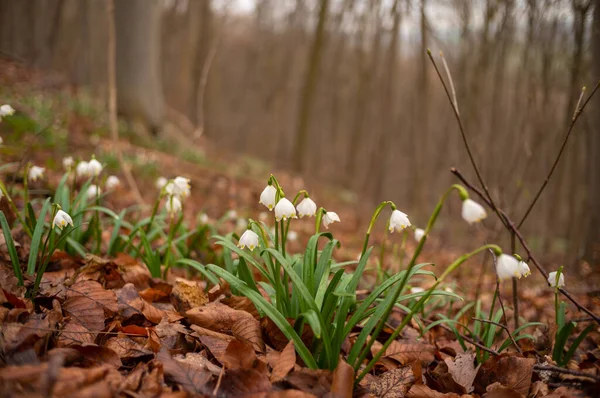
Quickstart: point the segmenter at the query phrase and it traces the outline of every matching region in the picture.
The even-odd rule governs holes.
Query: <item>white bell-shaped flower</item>
[[[90,176],[91,175],[89,165],[90,164],[86,161],[81,161],[77,164],[76,169],[76,173],[78,177],[82,177],[86,178]]]
[[[28,177],[30,181],[35,181],[43,177],[45,170],[45,168],[40,167],[36,166],[32,166],[29,170]]]
[[[265,206],[271,211],[275,208],[276,202],[276,197],[277,189],[272,185],[267,185],[260,195],[259,203],[264,205]]]
[[[247,229],[242,235],[239,240],[238,244],[238,248],[239,247],[243,249],[247,246],[250,250],[254,250],[254,248],[258,247],[259,238],[257,234],[253,231],[249,229]]]
[[[107,178],[105,186],[108,191],[112,190],[116,188],[120,185],[120,181],[118,177],[113,175],[112,175]]]
[[[93,158],[89,161],[88,165],[88,169],[89,175],[93,177],[97,177],[102,172],[103,166],[97,159]]]
[[[395,230],[399,232],[408,227],[412,225],[411,224],[406,214],[396,209],[392,213],[389,222],[389,230],[392,234]]]
[[[281,198],[275,207],[275,217],[277,221],[285,220],[291,218],[297,218],[296,210],[292,202],[285,198]]]
[[[521,275],[521,276],[528,277],[531,273],[530,269],[527,263],[523,261],[519,261],[519,268]]]
[[[328,229],[329,225],[335,222],[341,222],[341,221],[337,213],[327,211],[323,216],[322,221],[325,228]]]
[[[57,227],[61,230],[68,225],[74,226],[73,221],[69,214],[64,211],[61,208],[56,214],[53,220],[52,224],[52,228]]]
[[[561,273],[558,279],[558,284],[557,281],[557,273],[555,270],[554,272],[550,272],[548,277],[548,281],[551,287],[564,287],[565,285],[564,273],[561,272]]]
[[[173,217],[182,210],[182,203],[178,196],[173,195],[168,197],[167,196],[167,200],[165,204],[166,211]]]
[[[63,168],[68,171],[70,171],[73,167],[75,163],[73,158],[70,156],[62,158],[62,162]]]
[[[0,135],[0,145],[3,145],[3,139]]]
[[[420,228],[416,228],[414,231],[414,238],[416,242],[420,242],[420,241],[423,237],[425,235],[425,231],[424,230]]]
[[[190,180],[186,178],[182,177],[176,177],[176,178],[168,182],[166,186],[165,185],[165,190],[169,195],[173,196],[177,196],[181,199],[184,199],[190,195]]]
[[[523,262],[511,255],[503,254],[497,257],[496,271],[500,281],[507,279],[514,278],[512,277],[521,278],[523,275],[528,276],[524,273],[529,271],[529,267]],[[526,265],[522,265],[522,263]]]
[[[421,293],[425,291],[425,289],[421,287],[418,287],[414,286],[416,287],[411,287],[410,292],[412,294],[416,294]]]
[[[3,117],[11,115],[13,115],[15,112],[14,108],[12,108],[12,106],[8,104],[5,104],[0,106],[0,119]]]
[[[89,200],[92,200],[97,198],[101,193],[101,189],[96,185],[93,184],[89,186],[87,190],[87,196]]]
[[[205,213],[201,213],[199,217],[199,222],[204,225],[208,223],[209,221],[209,216]]]
[[[487,214],[483,206],[472,200],[467,198],[463,201],[462,208],[462,217],[467,223],[471,224],[479,222],[487,217]]]
[[[315,216],[317,210],[317,206],[315,202],[309,197],[305,197],[296,207],[298,214],[299,217],[301,218],[305,216],[312,217],[310,216]]]
[[[158,178],[155,183],[155,187],[160,190],[164,188],[168,182],[167,178],[161,176],[161,177]]]

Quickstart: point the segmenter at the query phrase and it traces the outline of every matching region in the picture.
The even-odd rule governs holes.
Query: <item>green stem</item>
[[[409,313],[404,318],[402,322],[394,331],[383,345],[379,352],[373,356],[372,360],[368,363],[364,370],[360,373],[355,382],[355,383],[359,383],[371,370],[392,343],[397,337],[403,329],[410,321],[412,317],[420,308],[438,286],[443,282],[446,277],[463,263],[470,258],[485,250],[491,249],[496,253],[501,253],[501,249],[496,245],[492,244],[488,244],[460,257],[451,264],[442,274],[431,288],[419,300],[411,309]],[[371,341],[375,340],[377,336],[372,336]],[[396,303],[393,299],[392,306]]]
[[[33,235],[33,234],[31,230],[27,224],[26,223],[11,197],[2,181],[0,181],[0,188],[9,203],[17,218],[23,227],[24,230],[31,239]]]
[[[163,279],[166,279],[168,270],[169,270],[170,264],[170,257],[172,246],[171,248],[175,230],[173,221],[174,219],[173,215],[170,219],[170,228],[169,232],[167,245],[167,249],[165,253],[165,269],[163,275]]]
[[[319,234],[320,232],[320,227],[322,220],[323,215],[327,212],[326,211],[322,206],[321,208],[319,208],[316,215],[315,228],[315,234]]]
[[[24,205],[26,208],[28,201],[29,203],[28,181],[28,175],[30,167],[30,163],[27,163],[24,169],[24,183],[23,181],[24,189],[24,195],[23,193],[24,201]]]

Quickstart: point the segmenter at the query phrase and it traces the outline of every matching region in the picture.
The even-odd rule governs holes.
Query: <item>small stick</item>
[[[555,366],[547,365],[540,365],[536,364],[534,367],[534,371],[539,372],[547,371],[557,373],[567,374],[576,376],[580,377],[584,377],[592,379],[596,381],[600,381],[600,377],[594,375],[565,368]]]
[[[220,373],[215,387],[213,391],[213,396],[217,396],[217,394],[221,384],[223,375],[225,370],[225,366],[223,364],[223,366]]]
[[[492,324],[501,328],[506,331],[506,332],[512,343],[514,345],[518,352],[522,354],[522,351],[514,339],[507,326],[501,323],[496,322],[491,320],[482,319],[473,317],[472,320],[481,322],[486,323]]]

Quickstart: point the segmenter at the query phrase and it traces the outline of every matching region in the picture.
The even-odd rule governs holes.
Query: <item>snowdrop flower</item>
[[[341,221],[337,213],[333,212],[326,212],[323,216],[322,222],[326,229],[328,229],[329,225],[335,222],[339,222]]]
[[[29,170],[28,176],[30,181],[35,181],[42,177],[45,171],[45,169],[41,167],[36,166],[32,166]]]
[[[416,228],[414,231],[414,237],[417,242],[420,242],[424,235],[425,235],[425,231],[424,230],[420,228]]]
[[[209,218],[207,214],[206,213],[203,213],[199,216],[199,220],[201,224],[207,224],[209,222]]]
[[[305,197],[297,206],[296,208],[299,216],[301,218],[305,216],[312,217],[310,216],[315,216],[317,210],[317,206],[315,202],[309,197]]]
[[[89,186],[87,190],[87,195],[88,199],[96,199],[98,195],[99,196],[101,191],[99,187],[96,185],[93,184]]]
[[[246,229],[248,226],[248,222],[246,219],[242,218],[238,218],[236,224],[236,228],[240,229],[241,230]]]
[[[11,115],[13,115],[15,112],[14,108],[12,108],[12,106],[7,104],[3,104],[5,105],[0,106],[0,119],[3,117]]]
[[[529,267],[524,262],[517,260],[514,256],[505,254],[501,254],[497,259],[497,263],[496,268],[497,274],[500,281],[514,277],[519,278],[529,275]]]
[[[108,177],[106,181],[105,186],[107,190],[112,190],[119,186],[120,185],[120,181],[118,177],[113,175],[112,175]]]
[[[88,177],[90,176],[90,172],[89,163],[85,161],[81,161],[77,164],[76,168],[76,172],[77,176],[82,177]]]
[[[182,203],[178,196],[168,196],[165,206],[167,213],[168,213],[173,217],[182,210]]]
[[[395,230],[399,232],[408,227],[412,225],[411,224],[406,214],[396,209],[392,213],[390,218],[389,225],[389,230],[392,234]]]
[[[274,186],[270,185],[267,185],[260,195],[259,203],[264,205],[265,206],[271,211],[273,210],[276,204],[276,196],[277,190]]]
[[[549,273],[548,281],[551,287],[564,287],[565,285],[564,277],[564,273],[561,272],[557,283],[556,279],[557,273],[556,271]]]
[[[190,195],[190,183],[189,185],[190,180],[186,178],[182,177],[176,177],[176,178],[168,182],[166,186],[165,185],[165,190],[169,195],[173,196],[177,196],[182,199],[184,199]]]
[[[298,235],[296,231],[289,231],[287,235],[286,236],[287,240],[294,242],[295,241],[298,239]]]
[[[161,190],[165,187],[168,182],[168,181],[164,176],[163,178],[162,176],[158,178],[155,183],[155,187],[160,190]]]
[[[73,158],[70,156],[68,157],[63,158],[62,163],[64,169],[68,171],[72,169],[74,164],[75,163]]]
[[[293,204],[287,198],[282,198],[275,207],[275,217],[277,221],[285,220],[291,218],[297,218],[296,210]]]
[[[248,228],[242,235],[239,240],[238,244],[238,248],[239,247],[243,249],[247,246],[250,250],[254,250],[258,245],[259,238],[257,234]]]
[[[467,223],[471,224],[479,222],[487,217],[487,214],[485,210],[481,205],[474,201],[470,199],[464,199],[462,206],[462,217]]]
[[[97,159],[93,158],[89,161],[88,166],[88,172],[90,176],[97,177],[101,172],[103,168],[102,164],[101,164]]]
[[[421,293],[425,291],[425,289],[421,287],[413,287],[410,289],[410,293],[413,294]]]
[[[55,216],[52,223],[52,228],[57,227],[61,230],[68,225],[74,226],[73,221],[69,214],[62,210],[58,210],[58,211]]]
[[[4,144],[3,143],[3,139],[4,138],[0,137],[0,145]]]

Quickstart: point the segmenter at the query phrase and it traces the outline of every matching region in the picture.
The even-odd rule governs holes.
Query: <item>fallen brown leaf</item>
[[[389,371],[380,376],[377,380],[370,385],[370,392],[377,397],[394,398],[404,398],[411,388],[415,381],[411,366],[405,366],[400,368]]]
[[[239,310],[245,311],[251,314],[255,319],[260,320],[260,316],[257,309],[249,298],[241,296],[235,296],[231,296],[221,300],[220,302],[234,309]]]
[[[475,380],[475,392],[482,394],[486,392],[487,386],[497,382],[508,388],[512,389],[525,396],[528,394],[531,383],[533,368],[536,362],[534,359],[521,357],[511,354],[503,354],[497,357],[493,357],[481,365]]]
[[[139,337],[118,336],[110,338],[106,341],[105,346],[116,352],[122,361],[139,360],[145,357],[150,357],[154,354],[151,350],[145,347],[145,338]]]
[[[176,361],[172,358],[167,349],[161,349],[157,355],[158,360],[163,364],[165,374],[171,376],[175,382],[179,385],[186,391],[193,394],[204,394],[208,395],[212,392],[207,384],[212,378],[212,374],[204,369],[191,367],[187,363]]]
[[[477,374],[480,364],[476,368],[474,364],[475,357],[475,353],[465,353],[463,354],[458,354],[454,360],[447,358],[444,360],[448,368],[448,371],[455,382],[464,388],[464,393],[470,393],[473,389],[473,383]]]
[[[270,378],[271,382],[276,382],[286,377],[289,372],[293,369],[296,363],[296,357],[294,343],[291,339],[287,346],[286,346],[278,357],[272,371]]]
[[[422,343],[405,343],[395,340],[390,345],[387,349],[383,357],[391,358],[397,361],[402,365],[406,365],[411,362],[417,360],[426,366],[434,360],[435,347],[431,345]],[[377,354],[382,349],[383,345],[376,340],[370,349],[373,355]]]
[[[506,387],[497,382],[487,387],[487,393],[483,395],[483,398],[523,398],[525,396],[512,389]]]
[[[175,308],[180,312],[184,312],[196,307],[200,307],[208,303],[208,297],[204,292],[197,282],[185,280],[186,279],[177,279],[174,285],[171,294],[171,301]]]
[[[410,389],[406,395],[407,398],[460,398],[461,396],[455,393],[444,393],[434,390],[427,386],[423,384],[414,384]]]
[[[337,366],[333,373],[333,376],[331,388],[331,396],[338,398],[352,398],[353,394],[354,380],[355,376],[353,367],[351,366],[341,358],[340,358]]]
[[[258,360],[251,344],[237,340],[230,341],[222,357],[222,364],[228,369],[249,369],[256,368],[257,362]]]
[[[255,369],[247,369],[240,368],[236,369],[230,369],[226,370],[222,379],[217,395],[220,396],[230,397],[247,396],[247,395],[270,391],[272,387],[266,372]]]
[[[305,368],[300,369],[292,372],[287,375],[283,382],[298,390],[299,390],[318,396],[324,396],[330,392],[333,376],[331,371],[325,370],[316,370]]]

